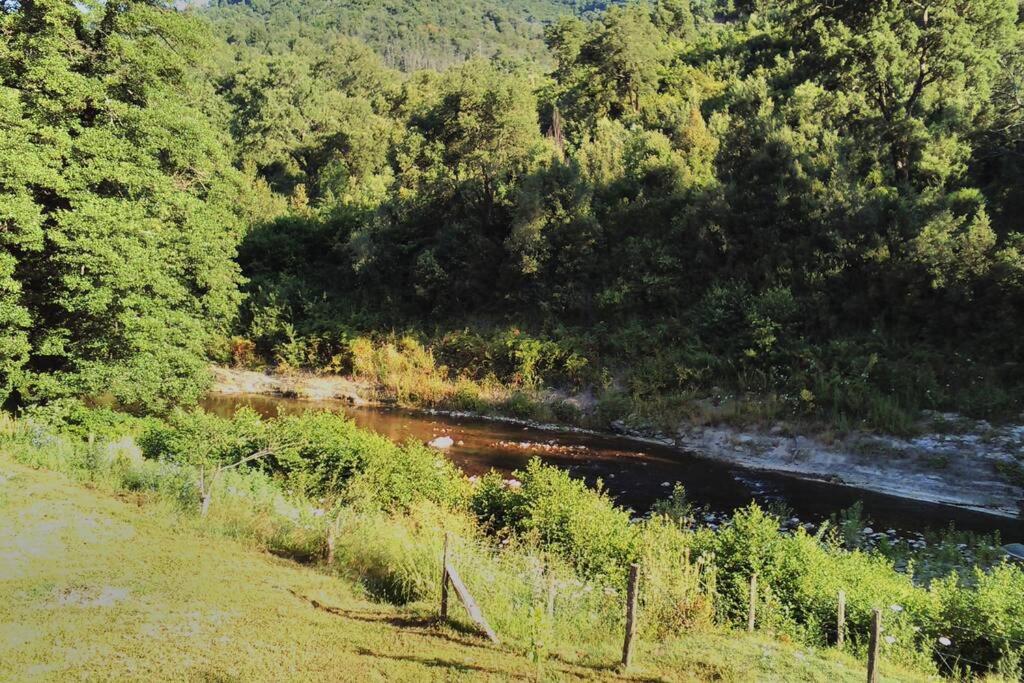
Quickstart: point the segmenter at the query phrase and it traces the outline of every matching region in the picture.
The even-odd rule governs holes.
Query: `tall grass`
[[[101,488],[130,493],[163,508],[200,533],[230,537],[339,573],[359,583],[370,598],[432,610],[438,598],[444,532],[453,533],[452,560],[502,640],[541,659],[559,647],[606,662],[621,641],[625,571],[631,561],[641,564],[641,626],[643,638],[659,640],[679,632],[734,627],[745,622],[748,578],[756,572],[759,580],[758,623],[762,629],[818,647],[833,643],[836,594],[843,589],[847,594],[848,649],[863,655],[873,608],[887,608],[885,658],[925,670],[941,670],[948,656],[970,659],[987,667],[1014,668],[1024,652],[1024,612],[1018,603],[1024,572],[1005,564],[919,584],[910,572],[895,572],[891,561],[880,554],[842,550],[839,535],[832,532],[780,534],[779,521],[755,506],[739,512],[717,532],[691,525],[682,506],[663,506],[664,513],[638,522],[621,513],[612,501],[554,469],[535,464],[512,486],[493,476],[473,489],[437,455],[411,444],[403,447],[365,437],[349,426],[319,430],[344,449],[358,443],[358,465],[337,491],[311,491],[297,485],[309,479],[253,469],[230,472],[218,480],[208,518],[198,516],[196,470],[172,460],[146,458],[131,438],[84,441],[30,420],[0,422],[0,451],[19,462],[58,471]],[[954,638],[938,659],[934,642],[959,628],[970,629],[971,638]],[[333,457],[322,443],[302,451],[310,458]],[[328,533],[334,537],[334,564],[325,564]],[[269,424],[268,429],[301,427],[291,419]]]

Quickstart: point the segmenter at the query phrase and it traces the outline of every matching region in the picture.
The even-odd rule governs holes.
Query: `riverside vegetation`
[[[0,456],[0,510],[18,515],[19,524],[0,526],[6,594],[0,606],[0,676],[4,680],[145,678],[149,680],[337,680],[339,672],[359,672],[367,679],[430,681],[585,678],[591,680],[620,679],[614,672],[579,662],[579,655],[565,647],[539,665],[510,647],[492,647],[466,633],[460,624],[436,626],[437,604],[392,605],[369,600],[348,580],[260,552],[254,535],[229,540],[220,532],[215,508],[205,522],[147,494],[121,491],[112,496],[101,477],[80,485],[57,473],[31,470]],[[711,677],[736,683],[750,680],[861,681],[864,669],[848,655],[809,649],[759,634],[683,632],[669,644],[644,648],[635,672],[639,675],[697,682]],[[59,562],[35,563],[42,549],[75,548]],[[891,666],[888,673],[913,681],[921,679]],[[40,540],[40,530],[61,531]]]
[[[982,551],[977,565],[945,566],[924,561],[899,572],[881,551],[850,550],[844,543],[841,519],[812,536],[801,530],[781,534],[778,519],[755,505],[740,511],[716,532],[696,524],[680,490],[645,519],[635,521],[604,494],[535,461],[509,482],[493,475],[472,483],[438,453],[417,443],[399,445],[357,428],[336,414],[315,413],[264,420],[244,410],[230,419],[178,411],[166,420],[133,418],[95,410],[58,422],[44,414],[4,422],[0,450],[14,462],[58,471],[98,488],[138,495],[140,504],[162,506],[207,532],[240,539],[356,582],[369,598],[398,605],[436,603],[443,532],[454,533],[456,564],[496,631],[517,651],[530,655],[541,669],[550,656],[605,667],[621,641],[625,571],[632,561],[641,564],[641,635],[648,644],[669,641],[678,634],[714,634],[746,623],[748,579],[758,574],[758,625],[767,634],[820,651],[834,644],[837,591],[847,593],[847,653],[863,660],[872,608],[885,608],[884,662],[907,678],[935,673],[957,676],[990,675],[1014,680],[1020,675],[1024,622],[1018,597],[1024,586],[1024,571]],[[267,456],[205,480],[214,492],[208,506],[201,506],[199,483],[206,468],[240,462],[257,452]],[[545,609],[551,585],[556,589],[553,613]],[[330,564],[325,564],[328,534],[333,538]]]

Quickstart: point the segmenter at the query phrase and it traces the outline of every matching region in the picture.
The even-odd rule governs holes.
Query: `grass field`
[[[624,674],[614,669],[615,653],[610,651],[606,668],[574,659],[571,653],[559,652],[539,665],[526,656],[529,647],[513,643],[496,648],[463,627],[437,625],[428,604],[401,609],[366,601],[356,585],[202,531],[194,518],[180,516],[146,499],[113,495],[68,481],[57,473],[25,468],[0,455],[0,681],[70,680],[185,680],[208,681],[261,680],[533,680],[597,679],[707,681],[862,681],[863,665],[844,655],[801,648],[765,637],[729,633],[691,634],[661,645],[641,643],[635,668]],[[909,673],[889,671],[886,680],[915,680]]]

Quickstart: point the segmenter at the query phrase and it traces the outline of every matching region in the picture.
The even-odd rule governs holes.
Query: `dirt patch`
[[[67,587],[57,591],[54,600],[54,607],[80,607],[84,608],[105,607],[111,607],[127,599],[130,593],[127,589],[109,586],[102,587]]]

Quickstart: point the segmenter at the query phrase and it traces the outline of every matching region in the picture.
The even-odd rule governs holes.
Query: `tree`
[[[159,410],[178,400],[194,400],[202,390],[206,351],[216,334],[224,334],[237,306],[238,271],[232,260],[241,225],[238,205],[248,189],[242,176],[231,168],[230,143],[216,125],[218,108],[211,83],[196,66],[209,37],[201,25],[172,11],[144,2],[110,3],[93,9],[63,0],[29,0],[4,13],[0,59],[5,125],[0,133],[0,163],[16,169],[1,180],[3,240],[10,249],[3,260],[5,328],[14,332],[3,345],[5,357],[25,360],[16,382],[21,401],[106,393],[134,408]],[[24,160],[11,157],[28,150]],[[26,341],[22,331],[32,321]]]
[[[556,100],[559,107],[574,122],[578,131],[591,127],[602,118],[638,120],[645,100],[658,91],[663,67],[662,61],[667,55],[663,32],[652,21],[649,9],[641,5],[610,8],[602,18],[583,27],[579,24],[564,22],[548,32],[548,43],[558,59]]]
[[[830,87],[851,94],[850,114],[872,129],[867,139],[884,140],[888,154],[887,164],[893,183],[917,188],[958,178],[970,149],[966,141],[998,78],[1002,56],[1008,53],[1016,34],[1017,0],[888,0],[863,4],[852,0],[825,5],[794,1],[788,25],[794,34],[808,36],[801,55],[807,69]]]

